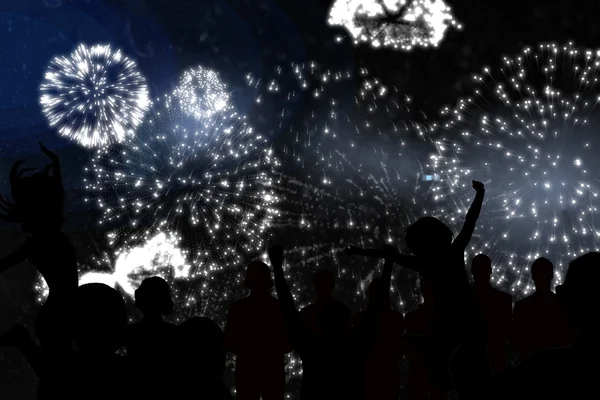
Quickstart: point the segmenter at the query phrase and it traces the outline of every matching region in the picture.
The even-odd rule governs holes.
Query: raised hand
[[[268,254],[270,259],[273,266],[282,266],[283,262],[283,247],[280,245],[274,245],[268,249]]]
[[[50,158],[53,162],[57,162],[59,161],[58,157],[41,143],[41,140],[39,143],[40,148],[44,154]]]
[[[485,192],[485,188],[483,183],[482,182],[473,180],[472,182],[473,188],[477,193],[481,193]]]

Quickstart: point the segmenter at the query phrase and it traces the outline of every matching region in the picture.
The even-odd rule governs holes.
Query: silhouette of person
[[[318,318],[324,308],[331,302],[336,301],[332,297],[335,286],[335,276],[333,272],[327,269],[319,269],[315,274],[313,281],[314,288],[317,294],[317,298],[316,302],[305,307],[299,312],[304,323],[312,334],[317,335],[323,334],[322,329],[319,328]]]
[[[155,276],[144,279],[135,292],[135,306],[143,312],[143,318],[138,322],[127,326],[125,332],[125,345],[128,356],[146,358],[156,357],[158,353],[170,354],[177,339],[178,331],[175,325],[163,320],[163,316],[171,314],[175,308],[172,300],[169,285],[162,277]]]
[[[430,332],[430,328],[433,315],[434,303],[434,293],[431,284],[421,278],[419,281],[423,302],[415,309],[407,313],[405,321],[406,329],[407,352],[409,359],[409,398],[412,400],[444,400],[448,398],[448,390],[437,387],[432,382],[430,374],[423,352],[420,339],[427,336]]]
[[[389,292],[378,305],[374,305],[376,314],[375,339],[366,354],[363,366],[363,374],[365,395],[367,400],[376,399],[380,400],[391,399],[398,399],[401,387],[400,376],[400,364],[404,351],[403,341],[399,340],[405,332],[404,315],[392,308]],[[370,284],[368,290],[368,304],[374,304],[379,291],[386,291],[381,286],[385,284],[381,278],[374,278]],[[366,311],[362,311],[355,315],[353,323],[355,330],[360,331],[363,327]]]
[[[575,338],[576,334],[569,322],[564,308],[556,294],[551,291],[552,282],[554,275],[554,266],[547,258],[539,258],[532,263],[531,272],[532,278],[535,285],[535,293],[515,303],[514,311],[514,336],[515,346],[520,358],[523,359],[533,352],[538,350],[569,345]]]
[[[155,276],[144,279],[135,292],[135,306],[143,312],[143,318],[138,322],[127,326],[125,330],[124,344],[135,370],[136,379],[140,386],[138,396],[143,397],[156,397],[169,396],[175,378],[174,369],[165,367],[166,365],[173,364],[177,353],[178,331],[176,326],[163,320],[163,315],[170,315],[173,311],[174,307],[168,283],[161,277]],[[155,379],[159,372],[161,380]]]
[[[225,330],[225,348],[236,356],[236,364],[235,373],[237,400],[257,400],[262,396],[262,400],[283,399],[285,386],[284,355],[292,350],[287,335],[283,319],[283,310],[280,302],[270,294],[273,284],[269,267],[260,261],[253,261],[247,266],[245,284],[250,291],[250,295],[233,303],[228,313],[227,324]]]
[[[122,297],[115,289],[103,284],[92,283],[78,287],[73,296],[71,305],[73,320],[71,333],[78,351],[65,351],[60,353],[41,348],[34,342],[26,329],[22,325],[17,325],[0,337],[0,346],[16,346],[23,352],[40,379],[47,383],[39,388],[38,399],[65,399],[74,400],[83,398],[93,400],[103,400],[108,398],[125,399],[131,398],[129,369],[125,358],[114,353],[123,345],[123,337],[127,319],[125,304]]]
[[[180,324],[178,328],[179,334],[178,339],[181,350],[180,357],[180,364],[183,372],[181,376],[183,382],[194,382],[194,393],[198,393],[198,398],[209,400],[234,400],[223,381],[223,375],[225,371],[226,353],[223,342],[223,332],[219,326],[209,318],[201,317],[193,317]],[[187,386],[183,391],[188,391]]]
[[[512,324],[512,296],[495,289],[491,284],[492,267],[490,258],[486,255],[480,254],[473,258],[471,267],[471,271],[474,279],[474,284],[473,288],[475,299],[485,326],[486,345],[491,367],[493,372],[497,373],[508,367],[508,362],[507,343],[510,338],[510,328]]]
[[[66,236],[60,231],[63,221],[64,191],[58,157],[40,143],[41,150],[52,160],[52,164],[48,166],[42,171],[29,176],[22,176],[33,168],[19,169],[23,161],[16,162],[11,169],[10,176],[11,193],[15,203],[11,203],[0,197],[0,219],[12,223],[21,223],[22,230],[31,235],[20,248],[0,260],[0,273],[27,260],[33,264],[44,278],[49,288],[49,294],[45,303],[40,310],[35,320],[35,332],[43,347],[61,350],[69,349],[71,345],[68,333],[69,318],[67,314],[67,303],[79,284],[75,250]]]
[[[481,182],[473,181],[473,187],[476,192],[476,196],[466,216],[462,230],[454,240],[452,231],[438,219],[431,217],[425,217],[420,219],[406,229],[406,243],[415,256],[411,256],[399,253],[393,255],[393,262],[419,272],[423,278],[431,283],[436,299],[430,330],[426,339],[425,356],[435,385],[440,388],[452,389],[452,381],[448,367],[449,358],[462,342],[466,335],[470,335],[475,330],[483,328],[478,316],[466,271],[464,252],[473,234],[482,205],[485,192],[484,186]],[[347,252],[372,257],[386,257],[380,250],[350,247]]]
[[[580,332],[577,338],[570,346],[541,350],[533,353],[517,366],[496,375],[489,375],[488,379],[487,391],[481,392],[478,397],[494,400],[504,400],[511,399],[522,400],[535,398],[548,400],[579,399],[593,398],[597,390],[597,378],[600,373],[600,365],[597,361],[600,357],[600,295],[597,289],[597,283],[600,279],[600,253],[592,252],[579,257],[570,263],[563,285],[556,287],[557,295],[563,305],[572,324]],[[471,374],[485,365],[486,360],[471,352],[462,350],[469,343],[465,342],[453,357],[452,365],[453,375],[462,378],[454,380],[458,391],[463,386],[472,386]]]
[[[275,277],[275,284],[278,297],[283,305],[286,325],[294,348],[302,361],[303,372],[301,392],[301,399],[305,400],[346,399],[364,399],[361,381],[360,366],[361,360],[357,351],[357,342],[352,335],[351,325],[352,317],[347,307],[338,302],[329,302],[322,310],[317,319],[323,334],[314,336],[303,323],[301,317],[285,279],[283,271],[283,250],[281,246],[275,246],[269,249],[269,254]],[[374,326],[367,321],[365,325]]]

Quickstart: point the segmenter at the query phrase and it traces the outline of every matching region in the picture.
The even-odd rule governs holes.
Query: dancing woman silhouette
[[[18,169],[25,161],[17,161],[13,166],[10,173],[11,194],[14,202],[9,202],[0,196],[0,219],[10,223],[20,223],[23,231],[30,235],[22,246],[12,253],[0,260],[0,273],[27,260],[35,266],[47,283],[49,288],[48,298],[38,313],[35,323],[35,332],[43,348],[52,349],[68,349],[71,343],[67,330],[68,321],[67,314],[67,306],[69,299],[78,287],[78,276],[75,249],[61,230],[63,221],[64,195],[59,158],[39,142],[39,147],[53,162],[41,171],[25,177],[26,172],[36,170],[32,168]]]

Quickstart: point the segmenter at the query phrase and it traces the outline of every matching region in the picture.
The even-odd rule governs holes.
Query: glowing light
[[[138,245],[121,247],[110,257],[106,256],[96,264],[103,271],[93,270],[88,267],[80,266],[79,286],[89,283],[101,283],[122,289],[125,293],[133,299],[136,290],[144,279],[153,276],[160,276],[171,283],[177,280],[186,280],[190,278],[190,266],[186,260],[187,254],[179,247],[180,239],[174,234],[167,232],[160,232]],[[38,280],[34,288],[37,294],[38,302],[43,303],[48,295],[48,287],[42,276],[38,273]]]
[[[141,122],[149,106],[149,96],[145,79],[138,69],[136,63],[127,57],[119,50],[114,50],[108,45],[95,45],[91,47],[81,44],[68,56],[59,56],[52,59],[45,73],[40,88],[40,102],[43,112],[51,127],[56,127],[61,135],[70,139],[85,147],[94,147],[122,142],[135,134],[135,129]]]
[[[330,10],[328,24],[334,26],[342,26],[346,28],[354,40],[355,44],[368,43],[375,47],[386,47],[408,51],[415,47],[436,47],[441,42],[448,27],[452,26],[457,29],[461,29],[461,25],[452,16],[450,8],[441,0],[336,0]]]
[[[212,117],[216,113],[225,111],[231,107],[230,100],[230,96],[226,84],[220,79],[219,75],[216,71],[200,66],[186,70],[182,75],[179,84],[172,95],[179,100],[183,112],[196,118],[200,119]]]
[[[432,198],[438,199],[434,212],[450,222],[463,222],[457,215],[464,214],[472,197],[471,179],[481,180],[486,184],[488,195],[476,233],[476,245],[472,252],[488,252],[496,262],[495,277],[517,295],[529,293],[529,289],[519,283],[529,280],[527,268],[536,257],[544,256],[553,261],[560,277],[569,260],[585,252],[598,250],[598,237],[587,233],[596,231],[597,195],[600,189],[593,175],[600,166],[596,135],[600,122],[596,103],[600,92],[598,81],[600,60],[595,52],[581,50],[570,43],[561,47],[554,44],[543,44],[536,48],[526,48],[516,58],[504,58],[502,68],[494,75],[488,68],[483,75],[475,77],[477,88],[473,97],[461,99],[455,109],[445,108],[442,114],[448,118],[435,141],[437,149],[424,167],[434,169],[443,179],[439,182],[422,186]]]

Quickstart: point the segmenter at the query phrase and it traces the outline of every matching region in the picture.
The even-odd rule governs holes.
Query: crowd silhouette
[[[78,286],[75,250],[62,231],[64,194],[58,158],[40,143],[40,148],[53,162],[40,172],[24,177],[29,169],[19,170],[22,161],[15,163],[10,174],[12,202],[0,199],[1,219],[18,224],[31,236],[20,249],[0,260],[0,272],[29,260],[45,278],[51,291],[34,324],[35,339],[26,327],[18,325],[0,335],[0,347],[19,348],[39,379],[38,399],[156,399],[192,397],[201,399],[280,400],[285,399],[285,354],[295,352],[302,362],[301,400],[393,400],[406,393],[409,399],[574,399],[594,397],[600,347],[600,296],[595,288],[600,280],[600,253],[587,253],[571,261],[563,284],[553,292],[554,268],[550,261],[540,257],[530,267],[536,292],[513,305],[513,298],[492,286],[492,260],[483,253],[471,259],[472,285],[463,257],[475,229],[486,191],[482,182],[472,181],[476,196],[456,239],[448,227],[432,216],[418,220],[406,230],[406,242],[412,254],[403,254],[389,244],[376,249],[347,248],[348,256],[384,259],[382,273],[369,284],[367,308],[353,316],[347,306],[334,298],[336,274],[327,268],[316,271],[313,282],[317,297],[314,303],[299,311],[288,285],[284,268],[284,248],[276,245],[267,249],[271,266],[256,260],[248,264],[244,283],[250,295],[231,304],[224,331],[215,321],[197,315],[176,326],[164,320],[174,309],[168,282],[159,277],[146,278],[135,292],[135,305],[143,314],[141,321],[129,325],[124,299],[116,289],[97,283]],[[393,309],[390,299],[391,276],[396,265],[417,271],[423,302],[405,315]],[[227,352],[235,355],[235,397],[223,381]],[[408,360],[408,370],[401,368],[403,360]]]

